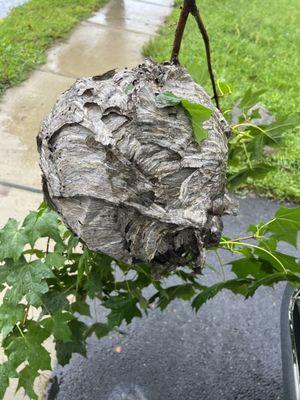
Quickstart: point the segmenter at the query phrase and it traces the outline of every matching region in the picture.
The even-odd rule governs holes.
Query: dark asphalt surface
[[[154,310],[148,317],[141,320],[135,319],[131,325],[125,328],[126,335],[115,334],[101,340],[91,338],[87,360],[79,355],[74,355],[70,364],[63,369],[59,367],[56,372],[58,385],[52,385],[52,394],[48,399],[65,400],[245,400],[273,400],[282,399],[282,380],[280,346],[280,304],[285,284],[280,284],[274,290],[270,288],[260,288],[254,297],[247,301],[226,291],[203,306],[196,316],[188,303],[178,301],[170,305],[164,313]],[[236,217],[225,217],[225,234],[235,237],[245,231],[249,224],[270,219],[278,207],[278,203],[259,199],[240,199],[240,214]],[[203,280],[212,282],[215,278],[213,271],[207,270]],[[123,348],[120,355],[113,350],[117,344]],[[95,308],[95,314],[101,314],[101,309]],[[210,263],[216,263],[211,258]]]

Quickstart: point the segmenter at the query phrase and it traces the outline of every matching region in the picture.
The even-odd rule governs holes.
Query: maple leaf
[[[137,299],[132,297],[131,295],[127,297],[121,295],[117,295],[119,296],[114,296],[105,301],[103,305],[107,308],[111,308],[111,311],[107,318],[108,320],[108,324],[110,328],[114,326],[119,326],[124,319],[129,324],[134,317],[141,317],[142,315],[141,311],[137,307],[136,305],[138,301]]]
[[[36,241],[40,238],[45,237],[49,237],[58,243],[63,244],[60,233],[58,219],[57,214],[51,210],[47,208],[41,208],[37,211],[31,211],[25,219],[22,226],[26,235],[27,235],[28,241],[31,245],[33,247]]]
[[[44,329],[37,323],[31,321],[28,325],[28,330],[22,336],[15,338],[9,344],[5,349],[5,353],[8,357],[8,359],[11,364],[16,370],[23,362],[27,361],[29,366],[31,367],[32,371],[45,370],[51,370],[51,360],[50,355],[46,349],[42,345],[46,338],[49,337],[49,333]]]
[[[0,307],[0,332],[3,339],[12,331],[17,322],[22,321],[24,315],[24,311],[25,307],[22,303],[17,305],[4,303]]]
[[[67,342],[72,340],[72,333],[67,323],[68,322],[73,319],[74,319],[73,315],[67,312],[63,313],[62,312],[58,312],[45,319],[41,321],[41,325],[50,333],[48,334],[52,334],[56,340],[59,340],[63,342]]]
[[[258,279],[262,278],[267,275],[274,272],[273,266],[262,260],[257,260],[254,258],[244,258],[236,260],[229,263],[232,265],[232,272],[239,278],[246,278],[250,276]]]
[[[24,295],[25,296],[29,304],[37,307],[41,305],[41,295],[48,291],[48,286],[45,280],[46,279],[54,276],[51,270],[48,266],[41,261],[37,260],[27,263],[25,259],[16,264],[10,263],[10,271],[7,275],[7,284],[12,287],[6,292],[5,297],[6,301],[12,304],[16,304],[20,302]]]
[[[29,242],[28,237],[24,229],[18,229],[19,223],[14,219],[9,219],[7,223],[4,228],[0,230],[0,261],[4,261],[6,259],[13,259],[15,262],[19,259],[23,251],[25,244]]]
[[[68,324],[72,334],[71,341],[65,342],[58,340],[56,342],[56,350],[58,363],[63,366],[67,364],[70,360],[73,353],[78,353],[86,357],[86,336],[87,326],[83,322],[73,319]]]
[[[204,288],[197,296],[193,299],[192,306],[197,312],[200,307],[210,299],[214,297],[221,291],[225,289],[232,291],[235,294],[239,294],[247,296],[248,292],[248,285],[254,281],[250,279],[233,279],[231,280],[219,282],[209,287]]]
[[[30,365],[27,365],[19,372],[18,377],[19,378],[17,390],[21,388],[23,388],[25,392],[31,400],[39,399],[33,388],[34,386],[34,381],[37,376],[39,376],[39,372],[38,371],[33,369]]]
[[[295,247],[297,247],[297,235],[300,230],[300,206],[296,207],[288,208],[283,207],[278,209],[275,214],[274,218],[270,223],[266,224],[267,231],[271,231],[278,240],[285,241],[289,243]]]
[[[181,105],[186,111],[192,123],[193,133],[195,141],[199,144],[208,137],[208,132],[203,127],[203,123],[209,119],[212,116],[213,112],[210,108],[202,105],[203,104],[193,102],[187,99],[181,98],[177,96],[170,92],[162,92],[157,96],[157,100],[163,105],[168,106],[174,106]]]

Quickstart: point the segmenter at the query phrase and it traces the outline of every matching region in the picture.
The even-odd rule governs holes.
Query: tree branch
[[[211,56],[209,38],[207,32],[196,4],[194,4],[194,6],[191,12],[195,19],[202,36],[205,46],[207,62],[208,70],[209,73],[212,86],[214,95],[214,98],[217,108],[220,109],[218,96],[215,82],[214,75],[211,62]]]
[[[213,97],[215,101],[217,108],[220,109],[219,100],[213,71],[211,61],[211,56],[209,38],[198,8],[197,9],[196,0],[184,0],[177,26],[174,39],[172,52],[171,57],[171,61],[179,65],[179,60],[178,58],[180,50],[182,40],[188,17],[190,13],[192,14],[195,19],[203,39],[205,46],[207,65],[212,87],[214,96]]]
[[[176,63],[174,64],[179,64],[178,56],[180,51],[181,44],[188,16],[190,12],[190,9],[192,1],[188,0],[184,0],[184,3],[182,7],[181,6],[181,11],[176,30],[174,39],[172,52],[171,57],[171,62]]]

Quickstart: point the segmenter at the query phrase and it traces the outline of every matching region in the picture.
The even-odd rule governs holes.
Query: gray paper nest
[[[231,203],[225,192],[229,127],[221,113],[215,108],[206,92],[196,84],[184,68],[167,63],[160,64],[147,60],[136,68],[109,72],[100,76],[79,79],[64,93],[60,96],[52,111],[43,124],[38,136],[38,144],[45,194],[48,202],[60,215],[69,228],[92,250],[105,253],[126,263],[146,262],[160,270],[174,268],[185,263],[187,254],[195,267],[201,267],[204,261],[205,247],[218,244],[222,230],[221,216],[228,211]],[[182,106],[165,106],[156,97],[163,92],[171,92],[177,96],[203,105],[213,110],[213,116],[203,124],[209,136],[199,144],[194,140],[191,122]]]

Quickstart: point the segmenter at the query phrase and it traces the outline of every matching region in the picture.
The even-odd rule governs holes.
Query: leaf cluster
[[[260,102],[260,97],[265,90],[253,91],[249,88],[233,107],[229,115],[229,122],[231,126],[232,135],[229,141],[228,176],[228,186],[232,191],[246,184],[249,179],[261,179],[273,169],[269,155],[281,151],[281,148],[285,134],[299,125],[299,119],[295,118],[285,117],[277,119],[273,116],[264,108]],[[222,91],[225,95],[230,93],[227,86],[223,82]]]
[[[231,109],[226,112],[231,129],[232,134],[228,144],[229,145],[227,183],[229,189],[234,190],[245,185],[249,179],[260,179],[267,175],[274,168],[268,155],[280,151],[285,134],[299,125],[299,119],[295,118],[286,118],[276,119],[264,108],[260,102],[260,97],[265,90],[255,91],[248,89],[244,95]],[[195,141],[199,144],[209,136],[204,124],[211,116],[214,111],[202,105],[177,96],[170,92],[162,92],[157,96],[157,100],[164,106],[180,106],[184,108],[191,122]],[[218,81],[217,86],[218,92],[220,97],[224,97],[232,94],[232,89],[226,82]]]
[[[67,364],[74,352],[86,356],[86,339],[94,333],[99,339],[125,324],[129,324],[133,318],[139,318],[156,308],[163,310],[175,299],[190,301],[196,311],[208,300],[224,289],[247,297],[252,296],[261,285],[270,285],[285,280],[298,287],[300,286],[300,268],[296,258],[280,252],[277,248],[278,242],[283,241],[289,243],[293,246],[297,246],[297,235],[300,229],[300,207],[279,209],[273,219],[263,224],[249,226],[249,237],[232,239],[223,237],[219,247],[222,251],[228,251],[236,256],[224,267],[231,268],[231,279],[224,279],[211,286],[202,285],[189,264],[188,255],[186,265],[170,273],[165,273],[159,278],[153,276],[151,268],[144,264],[127,265],[104,254],[92,252],[62,224],[55,213],[43,203],[37,211],[30,212],[21,225],[11,218],[0,232],[0,286],[2,301],[0,308],[0,321],[1,343],[7,360],[0,366],[0,397],[4,396],[10,378],[18,378],[18,390],[22,388],[30,399],[36,399],[37,395],[34,391],[34,381],[43,371],[52,370],[51,357],[44,343],[50,340],[54,340],[57,359],[61,365]],[[99,321],[91,318],[90,305],[93,298],[106,309]],[[215,248],[210,248],[214,252],[219,250]]]

